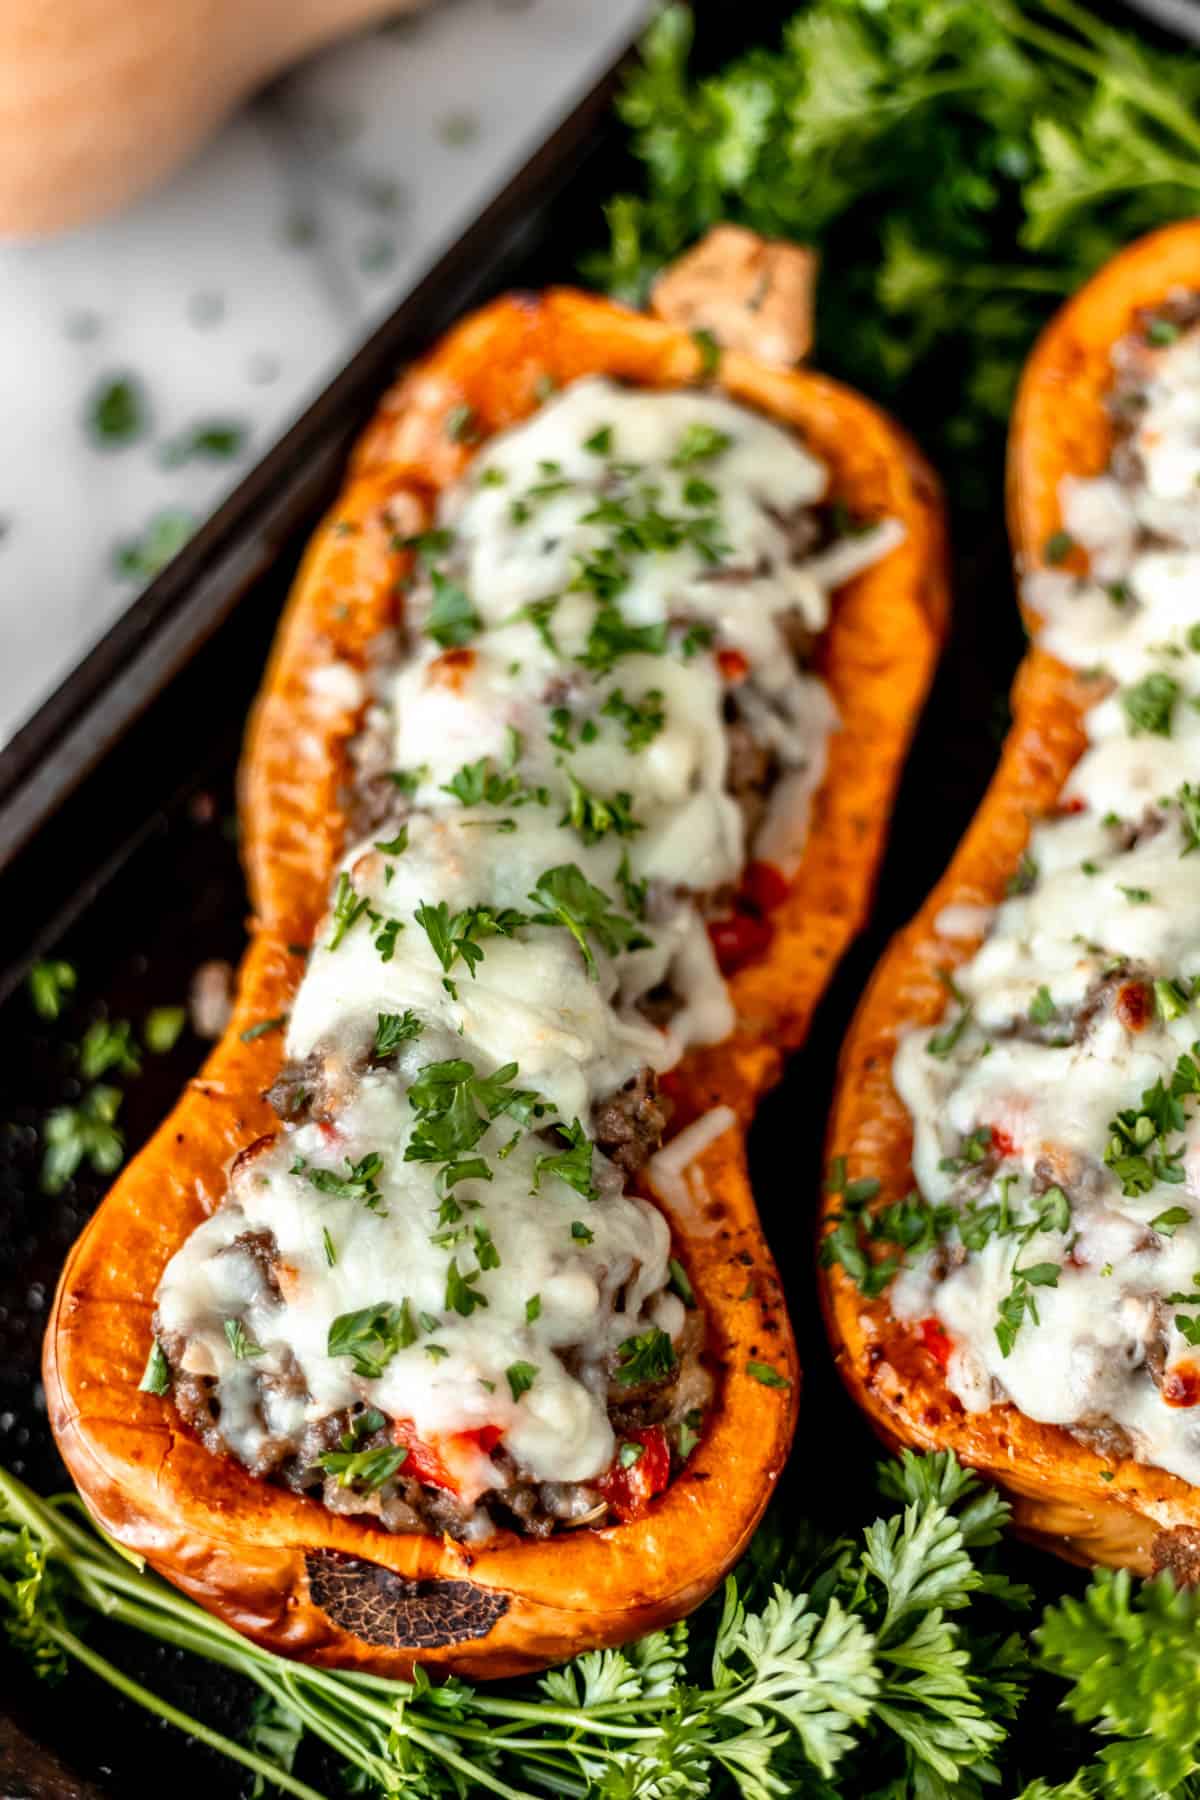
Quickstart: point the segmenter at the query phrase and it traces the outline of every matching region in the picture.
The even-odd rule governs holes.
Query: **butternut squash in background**
[[[1012,1499],[1017,1528],[1071,1559],[1127,1566],[1144,1575],[1168,1563],[1194,1581],[1200,1568],[1200,1492],[1181,1479],[1151,1466],[1101,1455],[1059,1427],[1037,1423],[1007,1404],[968,1414],[947,1387],[942,1366],[911,1324],[900,1324],[890,1314],[887,1295],[868,1301],[840,1267],[822,1274],[823,1305],[840,1371],[850,1391],[887,1443],[948,1450],[1001,1485]],[[881,1205],[903,1196],[913,1186],[911,1119],[892,1082],[892,1062],[902,1030],[933,1025],[947,1006],[944,973],[973,956],[980,939],[941,937],[937,920],[946,908],[994,907],[1004,896],[1034,822],[1049,814],[1085,745],[1084,716],[1097,688],[1037,645],[1038,617],[1026,613],[1032,644],[1014,682],[1011,726],[997,773],[956,854],[914,920],[894,938],[872,977],[844,1045],[828,1140],[831,1155],[845,1156],[849,1179],[879,1178]],[[1039,340],[1023,374],[1010,431],[1008,469],[1008,524],[1019,571],[1038,569],[1061,526],[1060,487],[1065,475],[1093,476],[1106,466],[1113,434],[1104,398],[1112,381],[1112,346],[1135,326],[1138,310],[1160,304],[1177,288],[1200,289],[1200,221],[1189,221],[1144,238],[1116,257],[1061,310]],[[838,1212],[838,1196],[829,1196],[825,1214]]]

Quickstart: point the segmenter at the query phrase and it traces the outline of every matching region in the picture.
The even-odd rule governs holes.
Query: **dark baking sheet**
[[[47,1306],[65,1250],[103,1193],[105,1182],[83,1175],[56,1199],[40,1193],[38,1127],[50,1107],[78,1097],[71,1048],[93,1017],[141,1019],[152,1006],[181,1003],[199,962],[240,956],[246,900],[236,852],[233,785],[241,732],[288,583],[309,529],[334,490],[347,446],[397,362],[442,331],[462,308],[503,287],[571,278],[579,252],[602,238],[601,200],[623,177],[619,138],[603,115],[602,89],[363,353],[146,601],[140,617],[106,644],[0,761],[0,836],[9,862],[0,874],[0,1095],[0,1461],[44,1492],[65,1482],[46,1424],[37,1368]],[[804,1049],[755,1122],[749,1157],[760,1208],[788,1288],[805,1374],[800,1437],[788,1479],[797,1507],[840,1526],[867,1511],[875,1446],[831,1371],[812,1284],[811,1232],[825,1118],[838,1045],[857,996],[887,936],[913,911],[957,841],[987,783],[1006,724],[1006,691],[1023,645],[1013,595],[995,470],[996,514],[958,522],[953,632],[904,779],[872,924],[841,967]],[[0,1796],[60,1797],[76,1792],[61,1764],[41,1763],[40,1744],[109,1796],[234,1796],[248,1791],[242,1774],[75,1672],[65,1698],[36,1684],[0,1649]],[[245,1721],[247,1696],[236,1684],[169,1651],[114,1633],[113,1655],[178,1704],[236,1734]],[[151,1133],[206,1048],[187,1031],[169,1056],[146,1056],[142,1076],[129,1082],[121,1116],[130,1153]],[[743,42],[768,35],[792,6],[744,0],[701,8],[700,56],[715,63]],[[33,1014],[23,980],[30,960],[52,950],[77,966],[81,987],[64,1021],[46,1027]],[[341,1783],[317,1753],[297,1771],[337,1794]],[[904,421],[917,437],[942,401],[934,391]]]

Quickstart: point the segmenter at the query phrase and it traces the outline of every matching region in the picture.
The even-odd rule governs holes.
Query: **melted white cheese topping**
[[[332,1119],[290,1128],[235,1174],[229,1198],[168,1265],[157,1299],[162,1329],[187,1335],[190,1370],[218,1376],[223,1435],[251,1463],[269,1441],[363,1399],[439,1447],[467,1498],[502,1479],[487,1454],[463,1434],[494,1426],[522,1470],[538,1481],[578,1481],[604,1472],[615,1450],[605,1404],[608,1361],[622,1342],[654,1328],[678,1336],[684,1309],[668,1291],[669,1229],[654,1206],[622,1192],[620,1173],[596,1151],[593,1199],[538,1166],[549,1122],[590,1131],[590,1108],[643,1068],[669,1069],[691,1044],[720,1041],[734,1021],[694,893],[738,882],[747,856],[741,811],[727,792],[727,697],[779,761],[791,816],[771,815],[772,841],[795,860],[835,714],[824,687],[798,667],[783,630],[824,628],[831,588],[883,553],[899,534],[886,523],[804,560],[794,536],[826,488],[826,471],[791,435],[713,394],[647,394],[588,378],[482,450],[464,480],[442,498],[426,576],[410,596],[418,636],[380,694],[373,725],[392,734],[395,769],[407,772],[412,809],[402,833],[392,826],[348,850],[287,1026],[288,1057],[320,1056],[343,1087]],[[530,1131],[499,1111],[469,1154],[484,1164],[455,1182],[446,1206],[435,1163],[407,1159],[420,1123],[408,1089],[423,1067],[458,1057],[485,1077],[510,1064],[546,1110]],[[374,1305],[406,1306],[416,1329],[372,1377],[329,1348],[333,1322]],[[571,865],[618,919],[616,936],[585,924],[583,940],[546,912],[545,875]],[[502,930],[477,929],[478,960],[440,956],[428,909],[442,908],[450,938],[482,907]],[[278,1306],[238,1239],[248,1231],[274,1234],[286,1306]],[[381,1014],[408,1015],[418,1033],[381,1067],[365,1068]],[[682,1002],[666,1026],[651,1024],[636,1003],[667,982]],[[371,1200],[329,1192],[329,1183],[376,1157]],[[257,1353],[239,1359],[225,1329],[239,1319]],[[445,606],[471,615],[464,630],[442,628]],[[640,630],[611,657],[597,639]],[[591,800],[617,812],[607,829]]]
[[[1199,1357],[1188,1337],[1200,1319],[1200,1286],[1200,1117],[1182,1057],[1200,1035],[1193,983],[1200,974],[1200,865],[1189,785],[1200,781],[1200,341],[1193,334],[1159,351],[1128,341],[1117,355],[1143,379],[1144,398],[1129,444],[1137,459],[1131,479],[1066,480],[1061,494],[1065,531],[1090,554],[1086,579],[1052,568],[1029,577],[1026,598],[1044,621],[1040,641],[1067,664],[1102,675],[1108,688],[1087,715],[1088,746],[1063,791],[1064,814],[1032,831],[1022,893],[999,906],[981,949],[955,976],[961,998],[935,1031],[907,1034],[895,1058],[894,1080],[913,1117],[915,1178],[926,1200],[980,1209],[1006,1202],[1012,1226],[973,1231],[906,1271],[891,1289],[898,1317],[937,1316],[952,1339],[948,1381],[966,1408],[979,1411],[1006,1397],[1031,1419],[1094,1431],[1112,1421],[1129,1435],[1135,1456],[1200,1483]],[[1139,1145],[1113,1145],[1114,1119],[1149,1114]],[[1069,1199],[1069,1215],[1055,1210],[1054,1185]]]

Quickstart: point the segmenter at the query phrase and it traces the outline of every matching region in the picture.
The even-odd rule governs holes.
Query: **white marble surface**
[[[442,0],[432,11],[339,44],[249,104],[169,186],[122,217],[55,242],[0,248],[0,390],[4,403],[0,465],[0,744],[32,713],[139,591],[140,580],[119,570],[121,546],[143,543],[156,517],[185,529],[211,510],[522,163],[633,35],[648,11],[647,0]],[[120,376],[134,378],[145,423],[128,441],[104,442],[88,424],[90,399]],[[163,449],[209,423],[237,427],[233,452],[166,462]]]

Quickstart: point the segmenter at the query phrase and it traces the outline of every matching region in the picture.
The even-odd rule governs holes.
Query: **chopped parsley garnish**
[[[539,1371],[538,1366],[527,1361],[516,1361],[507,1367],[505,1372],[513,1401],[518,1402],[521,1398],[533,1385]]]
[[[1041,985],[1029,1006],[1028,1013],[1030,1021],[1036,1025],[1043,1026],[1050,1023],[1055,1015],[1055,1004],[1047,986]]]
[[[470,642],[483,627],[467,592],[435,568],[430,575],[434,595],[424,625],[425,633],[444,649],[460,647]]]
[[[75,991],[78,976],[72,964],[63,960],[42,960],[34,963],[29,970],[28,982],[31,1001],[38,1015],[47,1020],[55,1020],[60,1016],[67,998]]]
[[[620,1386],[632,1386],[661,1381],[676,1367],[677,1359],[669,1333],[655,1327],[642,1334],[625,1339],[618,1347],[615,1380]]]
[[[251,1043],[264,1036],[280,1030],[286,1025],[289,1015],[285,1013],[273,1017],[260,1020],[240,1033],[240,1040],[244,1043]]]
[[[528,897],[539,910],[532,915],[532,922],[552,926],[561,926],[570,931],[579,947],[592,979],[597,975],[593,938],[609,956],[649,946],[651,942],[632,921],[613,910],[609,896],[586,879],[576,864],[565,864],[546,870]]]
[[[407,1297],[399,1303],[381,1302],[335,1318],[328,1331],[327,1354],[331,1357],[350,1356],[353,1362],[354,1373],[364,1379],[378,1379],[397,1352],[410,1346],[416,1341],[417,1333],[409,1303]]]
[[[306,1166],[293,1172],[303,1172],[310,1184],[318,1191],[332,1196],[361,1202],[369,1211],[380,1212],[382,1196],[378,1184],[378,1178],[384,1169],[383,1158],[378,1151],[367,1153],[356,1162],[344,1157],[347,1173],[343,1176],[331,1170]]]
[[[424,902],[415,909],[414,918],[424,931],[445,974],[443,985],[452,998],[457,998],[457,988],[448,977],[459,961],[464,962],[473,979],[484,954],[478,941],[495,935],[512,936],[516,930],[530,922],[527,916],[515,909],[494,910],[483,906],[472,906],[451,916],[447,903],[442,901],[434,905]]]
[[[678,1427],[678,1454],[681,1461],[686,1462],[700,1440],[700,1428],[703,1416],[699,1409],[691,1409],[684,1416]]]
[[[594,1233],[582,1221],[576,1220],[571,1223],[571,1236],[573,1240],[587,1244],[591,1244],[594,1240]]]
[[[623,838],[629,838],[645,828],[632,814],[633,797],[625,791],[604,797],[589,789],[572,774],[568,773],[570,797],[567,809],[558,822],[561,826],[570,826],[578,834],[585,847],[591,847],[612,832]]]
[[[339,875],[335,891],[331,916],[333,929],[326,947],[331,951],[337,949],[348,932],[368,910],[369,902],[365,896],[358,895],[348,874],[343,870]]]
[[[484,805],[520,807],[532,800],[540,800],[542,791],[528,788],[518,774],[498,771],[491,757],[485,756],[472,763],[462,765],[440,790],[457,799],[463,807]]]
[[[235,1360],[240,1361],[264,1355],[264,1348],[249,1338],[243,1321],[235,1319],[227,1319],[224,1323],[224,1335]]]
[[[1166,1145],[1169,1134],[1183,1131],[1186,1121],[1179,1095],[1188,1091],[1185,1063],[1195,1067],[1189,1058],[1181,1057],[1169,1092],[1160,1079],[1142,1093],[1140,1107],[1122,1110],[1109,1124],[1110,1139],[1103,1159],[1119,1180],[1124,1197],[1134,1197],[1149,1191],[1159,1181],[1179,1185],[1184,1179],[1180,1145],[1173,1150]]]
[[[1038,1287],[1057,1287],[1060,1270],[1059,1263],[1043,1262],[1025,1267],[1013,1266],[1011,1290],[1000,1303],[995,1334],[1003,1356],[1010,1355],[1021,1326],[1027,1315],[1036,1324],[1040,1323],[1035,1296],[1032,1290]]]
[[[322,1233],[323,1247],[327,1266],[334,1267],[337,1263],[337,1251],[328,1228],[323,1226]]]
[[[644,749],[660,732],[665,722],[662,690],[649,689],[638,703],[627,700],[620,689],[615,689],[606,699],[600,710],[601,716],[616,719],[623,726],[625,748],[635,753]]]
[[[628,911],[637,919],[644,921],[649,883],[648,878],[637,880],[632,876],[627,850],[623,855],[616,873],[616,880],[621,889]]]
[[[559,602],[557,596],[529,602],[522,607],[518,616],[525,619],[532,625],[545,647],[555,656],[560,654],[558,646],[553,634],[551,621]]]
[[[941,1059],[948,1058],[959,1042],[972,1017],[972,1009],[968,1004],[963,1004],[956,1018],[945,1028],[941,1031],[931,1034],[926,1043],[927,1053],[936,1058]]]
[[[1145,904],[1152,901],[1153,895],[1150,890],[1135,886],[1129,886],[1117,883],[1118,889],[1125,897],[1130,904]]]
[[[407,1458],[407,1447],[386,1445],[371,1449],[360,1448],[364,1439],[384,1429],[387,1423],[385,1416],[375,1409],[368,1409],[352,1420],[349,1429],[340,1437],[338,1449],[322,1453],[317,1460],[324,1471],[338,1476],[339,1486],[357,1487],[365,1491],[373,1491],[395,1474]]]
[[[396,1053],[402,1043],[413,1040],[421,1034],[424,1028],[423,1023],[409,1008],[403,1014],[377,1013],[377,1023],[372,1055],[380,1061]]]
[[[1180,693],[1178,681],[1161,671],[1152,671],[1140,681],[1122,690],[1120,698],[1130,734],[1171,735],[1173,710]]]
[[[534,1192],[539,1189],[543,1175],[556,1176],[587,1200],[597,1199],[597,1191],[592,1180],[593,1145],[579,1120],[575,1119],[570,1125],[561,1122],[554,1127],[563,1148],[558,1151],[539,1153],[535,1160],[533,1178]]]
[[[1059,565],[1070,556],[1075,547],[1075,541],[1067,531],[1060,529],[1052,534],[1046,541],[1043,553],[1046,561],[1052,565]]]
[[[1022,854],[1016,870],[1006,883],[1005,892],[1008,897],[1020,896],[1030,891],[1036,882],[1039,873],[1038,866],[1034,858],[1026,852]]]
[[[484,1224],[475,1224],[472,1229],[475,1253],[481,1272],[501,1267],[501,1257],[491,1237],[489,1228]]]
[[[746,1364],[746,1372],[763,1385],[771,1388],[786,1389],[791,1387],[790,1379],[769,1365],[756,1360],[749,1360]]]
[[[512,1086],[519,1067],[514,1062],[503,1066],[490,1076],[480,1076],[465,1058],[424,1065],[409,1090],[409,1100],[419,1118],[405,1149],[404,1160],[440,1165],[437,1178],[439,1189],[446,1194],[459,1180],[491,1177],[485,1160],[470,1155],[492,1122],[507,1114],[522,1128],[545,1114],[546,1104],[536,1092]]]
[[[585,648],[577,660],[596,675],[608,674],[620,659],[631,654],[662,654],[667,646],[667,625],[662,623],[637,626],[629,624],[615,605],[601,604],[593,620]]]
[[[145,1368],[139,1384],[139,1391],[160,1395],[164,1394],[169,1390],[171,1383],[171,1375],[170,1366],[156,1338],[152,1344]]]
[[[413,770],[396,770],[388,772],[388,779],[403,793],[410,796],[414,794],[429,773],[427,765],[423,765]]]
[[[583,445],[584,450],[591,454],[599,456],[606,456],[611,452],[613,432],[611,425],[601,425],[591,436],[584,440]]]
[[[409,827],[406,823],[401,825],[395,837],[390,840],[376,840],[373,847],[386,855],[397,856],[403,853],[407,849],[409,840]]]
[[[691,334],[700,358],[699,376],[701,380],[707,381],[713,378],[719,370],[722,356],[721,348],[712,332],[706,329],[699,329]]]
[[[685,469],[699,462],[715,459],[730,447],[732,440],[728,434],[709,424],[697,421],[687,426],[670,460],[670,466],[676,469]]]
[[[687,1308],[692,1309],[696,1304],[695,1293],[689,1278],[681,1263],[675,1257],[671,1257],[668,1262],[669,1276],[669,1287],[680,1299]]]
[[[1187,1224],[1191,1221],[1192,1215],[1188,1209],[1182,1206],[1173,1206],[1163,1211],[1150,1221],[1150,1228],[1165,1237],[1173,1238],[1179,1226]]]
[[[1191,1003],[1190,984],[1180,979],[1173,980],[1158,978],[1153,983],[1156,1009],[1161,1020],[1165,1023],[1182,1016],[1189,1010]]]
[[[445,429],[447,437],[453,442],[464,443],[474,443],[479,441],[480,434],[477,417],[472,407],[464,402],[451,408],[445,416]]]
[[[617,1461],[620,1467],[626,1469],[633,1467],[640,1461],[645,1452],[645,1446],[635,1441],[624,1441],[619,1445]]]
[[[446,1310],[455,1312],[467,1318],[478,1308],[486,1308],[488,1304],[487,1298],[476,1291],[476,1283],[481,1279],[481,1271],[477,1269],[464,1274],[459,1271],[456,1258],[451,1258],[447,1271],[444,1305]]]
[[[1146,341],[1152,346],[1161,347],[1174,343],[1180,335],[1180,329],[1177,324],[1165,318],[1153,318],[1147,325],[1145,332]]]
[[[534,1294],[527,1299],[525,1307],[525,1319],[528,1324],[534,1323],[541,1315],[542,1306],[540,1294]]]
[[[1181,855],[1185,856],[1200,847],[1200,787],[1184,782],[1177,791],[1176,799],[1180,809],[1184,843]]]

